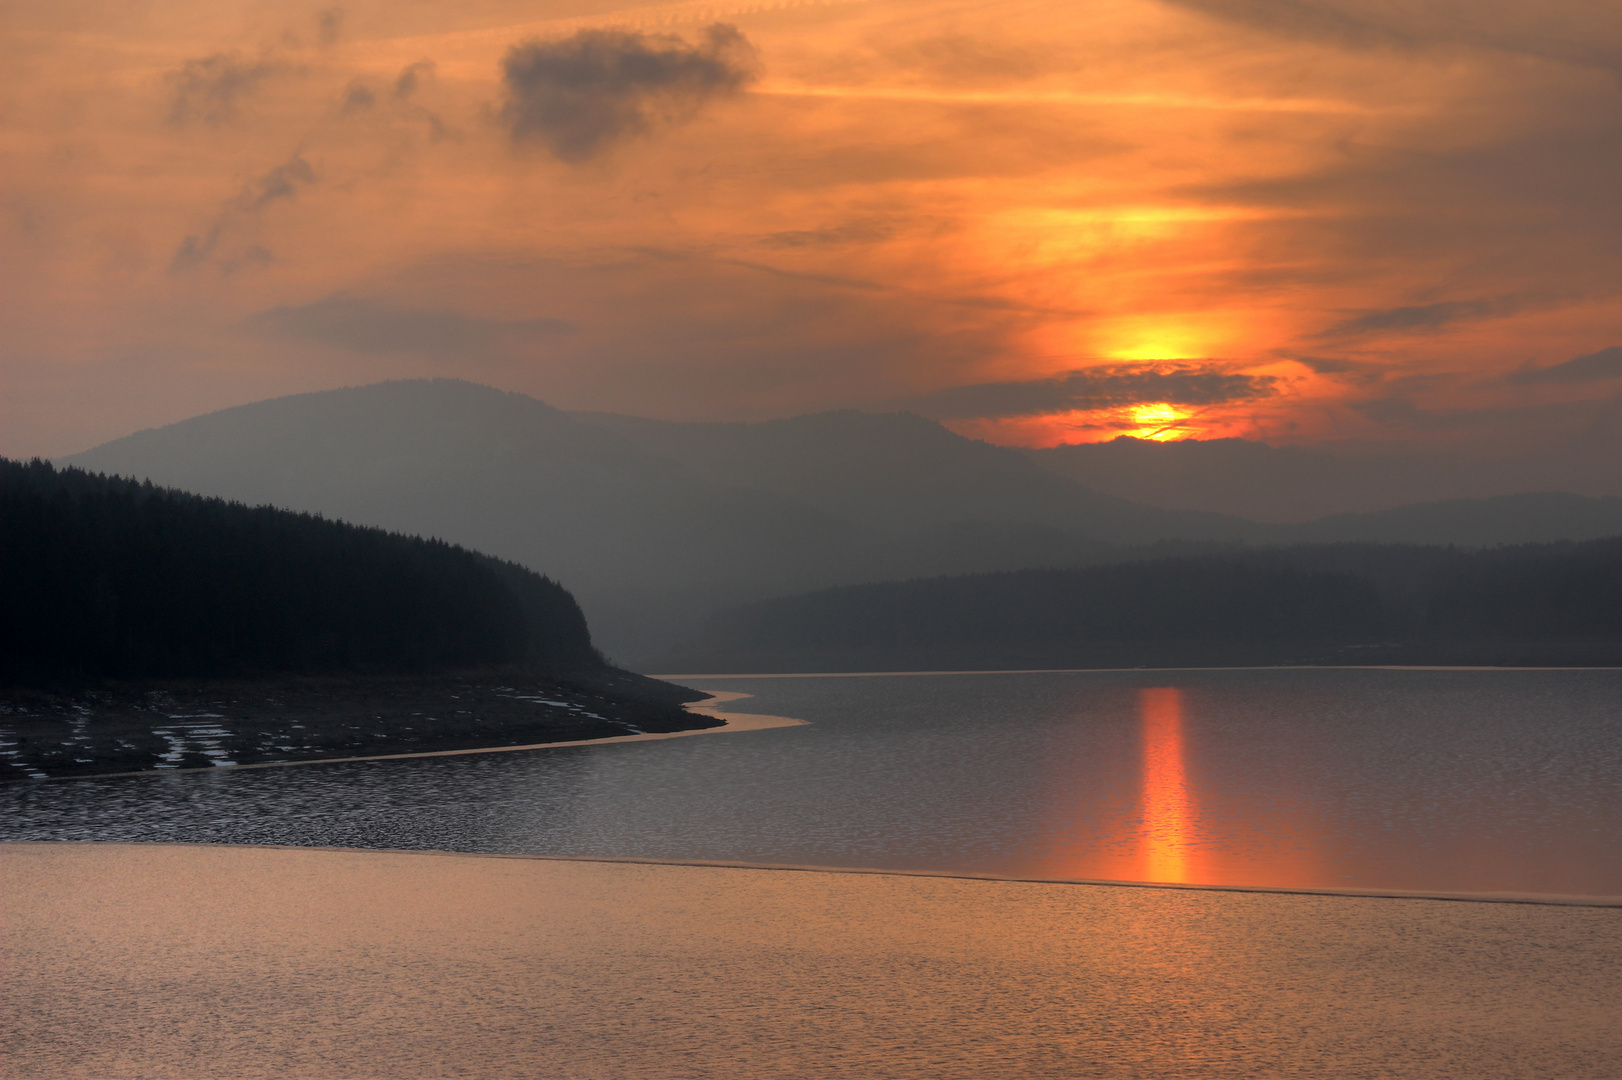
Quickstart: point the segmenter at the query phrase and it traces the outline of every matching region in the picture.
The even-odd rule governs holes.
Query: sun
[[[1175,439],[1182,433],[1183,423],[1191,414],[1189,410],[1179,408],[1167,403],[1150,403],[1131,407],[1127,412],[1136,428],[1128,433],[1140,439],[1160,441]]]

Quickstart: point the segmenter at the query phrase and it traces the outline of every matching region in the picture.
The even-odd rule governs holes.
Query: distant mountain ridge
[[[1394,543],[1504,545],[1594,539],[1622,534],[1622,497],[1586,497],[1563,492],[1531,492],[1487,498],[1457,499],[1397,507],[1385,511],[1333,515],[1299,525],[1277,526],[1276,537],[1301,542],[1377,542]]]
[[[661,671],[768,672],[1218,666],[1297,664],[1407,664],[1613,666],[1622,663],[1622,536],[1584,542],[1474,549],[1366,544],[1304,545],[1073,569],[1042,569],[847,586],[769,600],[717,612],[694,647],[662,657]]]
[[[1122,436],[1105,442],[1071,444],[1021,451],[1032,461],[1051,472],[1099,490],[1169,508],[1227,513],[1267,522],[1304,522],[1334,515],[1374,512],[1400,506],[1463,498],[1487,499],[1526,492],[1559,491],[1597,497],[1622,496],[1622,429],[1615,420],[1622,407],[1611,408],[1612,421],[1573,431],[1536,451],[1505,446],[1492,456],[1402,445],[1346,444],[1311,447],[1280,445],[1238,438],[1150,440]]]
[[[1238,544],[1361,537],[1473,544],[1622,533],[1622,501],[1556,497],[1517,502],[1418,507],[1296,526],[1266,525],[1230,515],[1166,509],[1099,492],[1043,468],[1020,451],[965,439],[920,416],[842,411],[760,423],[683,423],[558,410],[535,399],[456,380],[414,380],[280,398],[228,409],[125,437],[66,460],[75,465],[252,503],[264,503],[451,541],[522,564],[561,581],[580,601],[604,652],[630,662],[668,651],[716,608],[827,586],[910,577],[1094,564]]]

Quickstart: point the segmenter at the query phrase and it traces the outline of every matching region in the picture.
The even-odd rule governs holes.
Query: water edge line
[[[1109,879],[1049,878],[950,871],[764,863],[738,861],[661,859],[648,857],[582,856],[500,852],[463,852],[426,849],[359,848],[324,845],[254,844],[75,840],[0,841],[0,853],[12,847],[83,846],[195,849],[243,849],[291,852],[309,851],[357,855],[399,855],[627,865],[668,866],[717,869],[924,878],[973,881],[1173,891],[1237,893],[1271,895],[1513,904],[1550,907],[1578,907],[1609,910],[1622,909],[1622,896],[1557,894],[1428,891],[1421,890],[1326,888],[1150,882]]]

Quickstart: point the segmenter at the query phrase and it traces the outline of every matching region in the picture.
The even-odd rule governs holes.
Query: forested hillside
[[[702,646],[667,658],[663,670],[871,670],[943,667],[1059,667],[1279,663],[1622,663],[1622,537],[1578,543],[1539,544],[1480,550],[1402,545],[1349,544],[1300,546],[1092,567],[950,577],[837,588],[735,608],[712,617]]]
[[[0,459],[0,677],[11,682],[90,678],[197,677],[304,672],[415,672],[480,665],[523,664],[550,671],[602,668],[580,609],[564,588],[535,572],[454,546],[266,507],[251,507],[35,461],[27,464]]]

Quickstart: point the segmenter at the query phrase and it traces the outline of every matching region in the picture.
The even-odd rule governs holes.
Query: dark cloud
[[[1344,47],[1363,48],[1382,46],[1415,46],[1420,43],[1414,33],[1390,22],[1358,11],[1356,7],[1303,0],[1171,0],[1171,2],[1228,21],[1235,22],[1282,36],[1334,44]]]
[[[296,154],[286,162],[272,169],[251,183],[243,197],[242,208],[254,212],[275,201],[295,198],[299,184],[308,185],[316,182],[316,176],[312,167],[301,155]]]
[[[556,335],[571,332],[572,325],[557,319],[499,320],[480,318],[445,310],[401,308],[357,297],[337,295],[305,305],[275,307],[251,317],[244,326],[260,336],[303,339],[368,354],[416,353],[434,355],[455,355],[484,350],[504,339]]]
[[[288,70],[286,64],[267,58],[249,61],[237,53],[219,53],[214,55],[188,61],[168,77],[173,89],[168,120],[173,125],[182,127],[199,120],[211,126],[219,126],[236,120],[241,101],[255,93],[265,81]]]
[[[1614,346],[1545,368],[1529,368],[1518,371],[1509,376],[1506,381],[1517,384],[1554,384],[1583,383],[1622,378],[1622,346]]]
[[[1213,366],[1116,365],[1073,371],[1057,377],[1033,381],[993,383],[949,388],[900,403],[903,407],[937,419],[984,418],[1041,415],[1151,403],[1210,405],[1271,396],[1277,383],[1273,377],[1234,374]]]
[[[673,35],[654,35],[615,30],[585,30],[561,41],[524,43],[509,50],[501,64],[507,98],[499,114],[515,143],[539,143],[561,160],[579,161],[591,158],[617,142],[646,133],[656,125],[678,123],[691,118],[707,101],[739,93],[755,76],[754,48],[735,27],[718,23],[708,28],[702,41],[694,46]]]
[[[1303,365],[1318,374],[1328,376],[1342,383],[1359,386],[1369,386],[1388,381],[1391,371],[1389,367],[1373,363],[1337,357],[1326,357],[1302,354],[1281,350],[1274,354]]]
[[[1288,358],[1302,364],[1318,374],[1346,374],[1365,370],[1368,365],[1358,361],[1335,358],[1291,354]]]
[[[318,39],[323,46],[330,46],[336,43],[341,35],[343,23],[345,18],[345,11],[339,7],[333,7],[320,11],[317,15],[317,25]]]
[[[313,167],[299,154],[294,154],[289,160],[269,170],[246,186],[238,196],[226,203],[207,230],[201,233],[186,236],[171,259],[170,273],[179,273],[194,269],[214,258],[221,246],[244,219],[253,217],[274,202],[295,199],[300,187],[314,184],[317,180]],[[246,267],[266,264],[274,259],[269,250],[259,245],[252,245],[219,262],[221,269],[227,274]]]
[[[401,99],[406,99],[412,96],[419,87],[421,81],[432,76],[437,66],[432,60],[425,59],[414,62],[402,69],[396,80],[394,88],[394,97]]]
[[[223,231],[217,226],[202,234],[191,234],[184,238],[172,257],[169,268],[171,273],[180,273],[194,269],[206,262],[217,246]]]
[[[357,80],[351,83],[346,90],[341,107],[341,113],[348,114],[368,110],[374,107],[377,102],[376,94],[365,84]]]
[[[1368,336],[1391,332],[1421,332],[1438,330],[1455,323],[1510,316],[1531,307],[1547,303],[1547,297],[1505,296],[1465,301],[1457,301],[1364,311],[1341,321],[1312,336],[1325,340]]]

